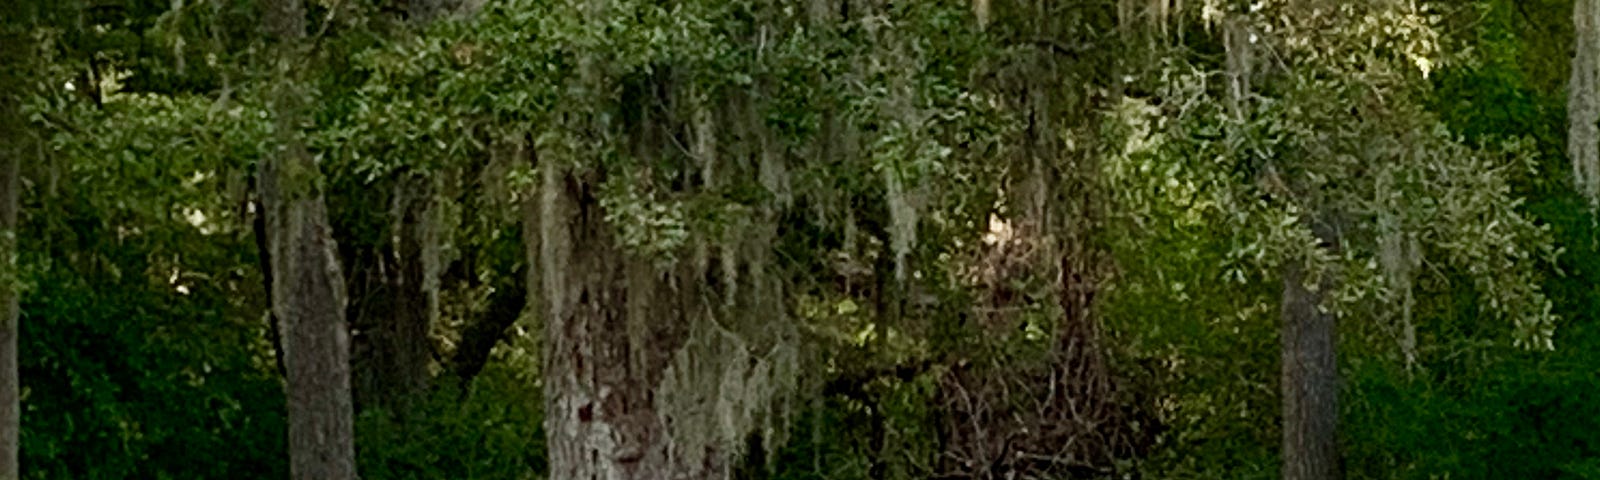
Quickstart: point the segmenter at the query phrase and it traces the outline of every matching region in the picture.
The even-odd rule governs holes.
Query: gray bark
[[[676,344],[656,341],[662,329],[675,323],[655,300],[655,290],[664,284],[650,266],[633,259],[620,249],[595,194],[605,172],[589,169],[591,157],[575,152],[578,162],[541,158],[538,215],[540,280],[545,327],[545,420],[550,478],[565,480],[624,480],[666,478],[671,466],[665,424],[653,398]],[[606,68],[592,55],[580,55],[576,87],[592,104],[605,105]],[[571,117],[568,127],[581,137],[606,138],[612,126],[600,117],[578,114]],[[602,22],[609,14],[609,0],[587,0],[582,5],[584,22]]]
[[[1337,418],[1338,413],[1334,315],[1319,308],[1333,283],[1325,279],[1313,288],[1308,288],[1304,266],[1292,263],[1285,267],[1283,278],[1282,319],[1282,369],[1281,386],[1283,399],[1282,452],[1282,479],[1287,480],[1326,480],[1340,478],[1336,440]]]
[[[0,480],[19,479],[20,385],[17,360],[19,305],[17,259],[17,235],[20,186],[19,160],[24,124],[19,117],[18,98],[0,98]],[[0,37],[0,43],[9,48],[11,38]]]
[[[1226,49],[1226,58],[1228,85],[1228,102],[1229,112],[1236,122],[1244,122],[1247,117],[1248,100],[1252,92],[1251,80],[1253,75],[1255,53],[1250,38],[1251,33],[1245,19],[1230,15],[1224,22],[1224,42]]]
[[[775,196],[774,209],[782,206],[789,194],[784,152],[760,122],[723,122],[755,111],[749,98],[729,102],[720,110],[663,74],[650,79],[656,88],[613,93],[602,55],[581,55],[572,92],[578,92],[572,103],[623,112],[614,118],[582,111],[567,113],[565,129],[578,137],[539,152],[538,209],[524,213],[527,223],[538,225],[528,254],[539,275],[529,281],[545,325],[545,422],[551,478],[588,480],[728,478],[750,432],[760,432],[759,416],[778,393],[792,391],[786,375],[794,369],[786,356],[771,347],[786,329],[782,302],[761,300],[782,297],[780,282],[769,282],[766,254],[775,234],[758,229],[732,234],[733,238],[697,242],[691,257],[669,261],[626,250],[597,195],[613,171],[580,146],[609,141],[646,165],[659,165],[679,148],[673,132],[688,131],[694,136],[690,154],[698,165],[705,189],[734,176],[757,180]],[[734,318],[778,318],[753,332],[717,323],[719,313]],[[585,1],[585,21],[606,19],[607,0]],[[690,101],[686,117],[677,117],[677,109],[630,111],[628,106],[653,103],[678,106]],[[722,385],[731,378],[744,379],[744,386]],[[693,184],[670,188],[697,189]],[[777,217],[768,210],[766,223]]]
[[[546,164],[542,173],[540,220],[540,252],[546,328],[545,381],[550,478],[569,480],[617,480],[663,478],[669,467],[665,427],[654,401],[655,386],[660,383],[673,343],[656,341],[661,328],[676,322],[650,320],[661,313],[652,292],[659,284],[650,267],[631,260],[616,245],[591,186],[567,170]]]
[[[304,106],[298,79],[294,74],[301,56],[298,50],[305,36],[304,11],[300,0],[276,0],[268,4],[266,27],[277,42],[273,65],[275,86],[271,99],[278,133],[278,149],[261,160],[260,183],[273,272],[272,309],[281,326],[287,376],[288,432],[291,477],[297,479],[336,480],[357,478],[353,442],[353,418],[348,357],[349,341],[344,315],[344,283],[334,248],[324,200],[316,185],[317,166],[299,136]]]
[[[650,262],[624,251],[597,196],[607,173],[595,158],[576,151],[569,159],[539,154],[538,235],[539,287],[544,295],[535,303],[543,308],[545,327],[545,412],[550,478],[569,480],[621,480],[666,478],[671,474],[670,437],[656,397],[681,338],[684,298],[694,298],[694,281],[672,281],[672,274],[659,271]],[[647,117],[635,132],[617,132],[601,118],[577,115],[569,126],[581,136],[592,138],[622,137],[618,142],[634,141],[642,158],[650,154],[653,119]],[[585,100],[601,106],[609,102],[599,93],[606,83],[604,67],[589,60],[580,64],[578,82],[594,96]],[[588,2],[588,19],[604,18],[605,1]]]
[[[1590,203],[1591,210],[1600,207],[1600,126],[1596,126],[1600,119],[1600,84],[1600,0],[1576,0],[1574,7],[1574,55],[1571,66],[1568,105],[1569,128],[1568,151],[1574,170],[1575,185]]]

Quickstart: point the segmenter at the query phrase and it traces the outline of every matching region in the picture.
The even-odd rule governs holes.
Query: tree
[[[560,104],[546,114],[558,128],[523,136],[519,157],[536,161],[537,229],[530,256],[537,259],[535,292],[544,323],[546,427],[552,478],[717,478],[730,474],[751,436],[773,440],[781,435],[780,401],[796,389],[795,325],[789,321],[784,286],[773,252],[785,190],[784,154],[774,129],[760,120],[764,100],[730,85],[743,71],[726,69],[720,61],[741,65],[757,57],[757,51],[733,49],[724,36],[783,35],[788,25],[754,28],[781,10],[764,5],[751,21],[708,3],[685,2],[683,14],[646,2],[585,1],[572,15],[580,19],[567,40],[582,48],[559,80]],[[647,18],[639,29],[613,30],[609,18]],[[701,27],[682,30],[667,21],[702,14]],[[633,34],[676,30],[685,36],[665,38]],[[690,148],[677,143],[676,132],[688,132]],[[723,56],[700,60],[700,51]]]
[[[1591,210],[1600,207],[1600,126],[1596,126],[1600,119],[1600,3],[1593,0],[1575,0],[1573,9],[1574,41],[1568,95],[1568,154],[1572,163],[1576,188],[1591,202]]]
[[[1190,249],[1186,259],[1162,260],[1143,281],[1134,277],[1156,245],[1119,254],[1125,286],[1154,285],[1193,308],[1191,284],[1216,281],[1215,263],[1223,266],[1220,277],[1240,290],[1213,292],[1222,312],[1201,314],[1203,328],[1245,327],[1264,312],[1274,312],[1277,335],[1280,475],[1289,479],[1327,479],[1341,476],[1339,361],[1347,331],[1374,331],[1403,369],[1416,350],[1410,332],[1411,291],[1426,289],[1407,272],[1424,260],[1457,269],[1458,288],[1484,293],[1473,304],[1507,323],[1510,345],[1548,349],[1554,320],[1536,279],[1542,264],[1553,256],[1543,229],[1517,208],[1520,202],[1509,186],[1530,160],[1516,142],[1475,144],[1456,138],[1414,99],[1425,98],[1441,65],[1464,61],[1442,45],[1438,15],[1423,7],[1386,2],[1349,2],[1337,4],[1270,0],[1243,12],[1209,9],[1200,12],[1206,39],[1189,41],[1223,53],[1213,58],[1161,52],[1179,67],[1153,67],[1150,99],[1137,94],[1120,106],[1122,153],[1110,156],[1106,171],[1135,225],[1171,222],[1148,237],[1219,235],[1224,245],[1181,240],[1170,246]],[[1195,260],[1199,275],[1183,281],[1168,280],[1167,269]],[[1183,78],[1169,76],[1190,67],[1209,73]],[[1201,251],[1218,248],[1214,260]]]
[[[0,18],[28,30],[0,50],[37,49],[0,70],[0,164],[20,201],[14,237],[20,318],[21,460],[37,478],[345,477],[754,478],[1238,478],[1423,477],[1542,478],[1595,471],[1593,370],[1600,333],[1584,326],[1596,297],[1594,224],[1570,186],[1590,123],[1583,75],[1567,78],[1565,24],[1591,18],[1565,1],[1091,0],[1064,2],[821,0],[387,0],[344,2],[185,0],[64,6]],[[431,393],[438,366],[455,373],[462,395]],[[259,319],[266,305],[283,337],[278,349]],[[249,248],[252,215],[261,245]]]
[[[15,7],[5,7],[0,11],[6,18],[0,25],[0,63],[6,65],[4,72],[0,72],[0,479],[11,480],[20,479],[19,461],[21,401],[21,387],[17,360],[19,308],[22,279],[18,268],[19,200],[21,187],[20,166],[28,136],[27,125],[22,113],[23,94],[28,91],[24,73],[31,52],[27,51],[30,44],[18,26],[11,24]]]
[[[605,119],[610,108],[614,66],[592,52],[586,52],[568,79],[574,91],[582,92],[567,124],[577,137],[564,151],[529,151],[539,157],[539,271],[545,327],[545,423],[549,438],[550,477],[576,480],[645,479],[670,473],[666,427],[652,395],[665,370],[662,354],[676,347],[675,341],[661,336],[675,327],[674,312],[649,303],[659,280],[651,265],[640,262],[621,249],[599,196],[600,184],[616,173],[602,167],[603,157],[579,145],[615,149],[607,142],[619,134]],[[585,34],[604,35],[604,21],[613,14],[610,0],[584,0],[575,13]]]
[[[1282,456],[1282,477],[1287,480],[1325,480],[1340,478],[1337,443],[1338,387],[1334,313],[1326,309],[1327,294],[1335,285],[1329,280],[1314,281],[1306,275],[1305,266],[1289,261],[1283,268],[1281,308],[1281,388],[1283,399]],[[1314,229],[1325,232],[1333,229],[1317,224]],[[1333,238],[1333,233],[1319,234],[1319,238]],[[1322,240],[1330,248],[1336,240]]]
[[[304,56],[304,11],[300,0],[274,0],[267,5],[265,24],[273,40],[271,108],[275,118],[277,148],[260,161],[259,176],[273,276],[271,290],[272,310],[280,323],[287,376],[290,467],[292,479],[356,479],[353,418],[349,366],[349,335],[345,323],[344,281],[335,252],[316,165],[300,135],[306,103],[297,72]]]
[[[345,254],[343,260],[350,273],[350,323],[361,335],[355,339],[353,365],[354,394],[357,408],[386,407],[405,410],[409,401],[426,392],[431,382],[430,368],[435,352],[433,331],[440,318],[441,273],[446,260],[441,251],[455,227],[442,217],[451,204],[442,189],[463,167],[446,153],[410,146],[392,145],[387,160],[394,172],[379,179],[364,178],[367,187],[340,192],[349,203],[339,218]],[[482,2],[475,0],[419,0],[409,4],[409,27],[393,35],[400,39],[426,38],[428,28],[442,21],[463,21],[475,15]],[[486,357],[505,328],[519,316],[502,306],[464,332],[468,358]],[[352,172],[339,172],[359,182],[362,176]],[[428,112],[441,118],[450,115],[445,112]],[[466,192],[466,196],[479,196],[482,192]]]

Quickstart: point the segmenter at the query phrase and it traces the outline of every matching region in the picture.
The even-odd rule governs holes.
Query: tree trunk
[[[389,404],[389,393],[398,369],[395,362],[393,325],[397,322],[399,284],[393,244],[386,239],[393,237],[391,230],[382,230],[383,240],[375,244],[365,242],[356,233],[342,229],[334,231],[334,238],[345,239],[340,243],[341,265],[346,273],[346,290],[349,300],[346,310],[346,320],[349,330],[353,332],[350,349],[353,404],[356,412]],[[375,208],[364,210],[382,212],[378,215],[387,215],[387,211]],[[357,224],[346,219],[341,226]],[[360,210],[353,215],[363,215]]]
[[[663,327],[677,322],[672,320],[652,321],[643,317],[661,315],[651,300],[656,283],[651,267],[632,260],[616,246],[592,187],[568,170],[549,164],[542,166],[540,232],[546,330],[545,372],[546,418],[549,452],[550,478],[568,480],[626,480],[664,477],[669,465],[664,423],[653,399],[667,362],[673,343],[653,341]]]
[[[519,319],[525,310],[538,311],[538,264],[539,226],[537,189],[529,187],[516,205],[520,219],[519,243],[523,249],[522,263],[509,268],[511,275],[494,275],[487,310],[476,316],[462,331],[459,343],[450,361],[450,368],[455,373],[461,392],[465,395],[473,380],[485,367],[495,346],[507,337],[507,332]],[[531,148],[525,148],[523,140],[497,142],[491,149],[492,153],[488,163],[470,169],[467,178],[486,179],[490,176],[504,176],[505,168],[499,168],[493,172],[487,171],[491,165],[537,167]],[[489,196],[505,197],[508,192],[490,186],[484,194],[469,194],[462,197],[462,211],[472,212],[486,207],[480,201]],[[462,260],[460,277],[471,277],[477,274],[472,256]],[[462,278],[463,283],[475,285],[475,280]],[[496,265],[497,270],[506,270],[505,266]]]
[[[345,243],[342,258],[349,272],[348,289],[351,300],[347,313],[351,328],[359,333],[353,340],[351,356],[353,391],[357,411],[373,408],[388,408],[403,413],[411,399],[426,391],[431,379],[429,370],[434,351],[430,333],[438,317],[439,267],[439,222],[435,221],[436,183],[422,172],[407,172],[387,179],[387,191],[393,193],[381,201],[367,201],[368,208],[354,207],[345,212],[346,217],[376,216],[385,220],[385,225],[376,241]],[[334,236],[360,241],[360,232],[340,230]],[[365,223],[358,220],[351,223],[359,227]],[[352,201],[363,201],[355,194]],[[376,208],[377,203],[390,208]]]
[[[1590,203],[1591,210],[1600,207],[1600,127],[1596,126],[1600,118],[1600,70],[1600,0],[1576,0],[1574,7],[1574,54],[1571,66],[1568,109],[1569,127],[1568,151],[1573,167],[1576,187]]]
[[[430,332],[438,315],[437,232],[434,220],[434,184],[424,173],[404,173],[394,179],[390,226],[379,244],[356,249],[351,262],[359,262],[352,269],[351,293],[361,295],[349,308],[351,320],[362,334],[356,339],[354,369],[356,405],[360,408],[387,407],[403,412],[408,401],[427,389],[430,378],[429,371],[433,350]]]
[[[539,156],[539,270],[545,321],[544,381],[549,478],[565,480],[621,480],[666,478],[671,466],[665,424],[654,399],[675,343],[654,341],[658,330],[678,323],[653,303],[654,290],[661,283],[649,265],[632,258],[618,246],[595,191],[605,178],[595,157],[579,154],[576,161]],[[583,100],[605,105],[606,67],[592,54],[580,56],[576,86],[590,97]],[[584,114],[570,116],[570,127],[582,139],[604,138],[613,127],[602,118]],[[582,3],[583,23],[604,23],[610,13],[609,0],[588,0]]]
[[[521,268],[507,277],[511,281],[495,282],[494,291],[489,295],[487,311],[463,329],[457,349],[451,359],[451,367],[456,376],[459,387],[465,392],[475,378],[485,367],[495,346],[507,337],[506,333],[518,320],[527,304],[528,296],[526,277],[531,274],[525,268]]]
[[[431,328],[438,315],[438,299],[437,258],[439,239],[435,218],[435,189],[433,181],[421,174],[408,175],[402,183],[400,230],[398,252],[400,288],[396,321],[394,325],[395,343],[396,376],[394,385],[396,398],[404,399],[423,391],[428,383],[428,367],[432,358]]]
[[[262,159],[260,179],[273,270],[272,308],[282,327],[287,376],[288,428],[291,477],[297,479],[337,480],[357,478],[354,459],[352,406],[348,358],[349,339],[344,317],[345,287],[332,240],[325,203],[316,183],[317,167],[300,137],[304,92],[300,91],[295,73],[305,27],[303,6],[299,0],[276,0],[268,5],[266,27],[278,42],[273,63],[275,87],[271,98],[279,139],[278,150]]]
[[[1336,440],[1337,416],[1337,382],[1334,315],[1321,309],[1325,295],[1332,287],[1332,282],[1325,280],[1314,286],[1307,286],[1305,266],[1295,263],[1284,266],[1282,308],[1282,371],[1281,386],[1283,399],[1282,476],[1283,480],[1326,480],[1340,478]]]
[[[0,130],[0,480],[19,480],[20,384],[17,360],[19,304],[17,257],[17,243],[19,200],[21,184],[19,168],[25,124],[20,115],[20,99],[13,96],[22,90],[17,82],[0,81]],[[0,60],[9,69],[21,69],[14,61],[23,58],[21,36],[0,35]],[[16,72],[7,72],[0,75],[14,76]]]
[[[439,245],[448,232],[437,218],[444,183],[437,179],[446,172],[416,166],[386,179],[392,193],[390,209],[370,213],[357,209],[352,215],[384,214],[390,227],[376,244],[348,248],[352,301],[348,317],[359,334],[353,347],[354,393],[358,411],[371,407],[386,407],[403,414],[411,400],[428,390],[431,380],[430,369],[435,353],[431,332],[439,317],[440,265]],[[407,13],[417,29],[452,16],[461,17],[473,15],[483,6],[483,0],[412,0]],[[478,372],[504,329],[472,331],[478,350],[469,351],[466,364],[451,363],[447,368],[465,367],[463,383]],[[503,316],[487,320],[492,323],[504,320]]]

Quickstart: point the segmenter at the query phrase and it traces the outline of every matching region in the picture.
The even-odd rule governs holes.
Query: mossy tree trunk
[[[276,0],[268,4],[265,26],[275,42],[272,67],[274,86],[269,103],[276,120],[278,147],[262,159],[259,174],[273,278],[272,283],[272,309],[281,326],[287,378],[288,426],[291,477],[297,479],[338,480],[357,478],[353,441],[353,415],[349,363],[349,334],[344,320],[345,286],[331,235],[326,207],[318,183],[318,167],[300,136],[305,106],[298,71],[305,31],[305,12],[300,0]]]
[[[362,245],[347,245],[346,261],[351,273],[349,319],[361,334],[354,341],[354,394],[357,408],[382,407],[404,412],[412,399],[428,391],[432,380],[430,370],[434,357],[433,329],[440,316],[439,299],[443,261],[439,250],[452,227],[440,219],[440,210],[451,205],[443,194],[451,171],[415,165],[381,181],[389,195],[383,199],[386,209],[353,207],[348,215],[358,216],[376,214],[384,219],[378,239]],[[473,344],[461,363],[451,362],[464,380],[476,374],[505,327],[491,328],[515,319],[517,311],[504,316],[504,307],[497,305],[496,316],[473,332]],[[414,27],[419,30],[450,16],[472,16],[484,5],[482,0],[414,0],[406,11]],[[365,232],[348,232],[361,237]]]
[[[676,344],[670,331],[679,322],[670,303],[655,291],[664,285],[652,266],[630,258],[617,245],[594,190],[596,183],[569,169],[543,165],[540,213],[540,251],[546,327],[545,358],[546,424],[551,478],[578,480],[611,480],[663,478],[670,467],[666,427],[654,397]]]
[[[669,319],[642,319],[659,313],[650,303],[651,267],[634,260],[620,246],[598,195],[607,172],[598,155],[572,147],[553,152],[539,151],[538,222],[539,279],[545,329],[544,356],[545,423],[551,478],[567,480],[622,480],[664,478],[670,467],[665,426],[653,397],[667,362],[651,360],[675,346],[648,343],[648,336],[635,333],[672,323]],[[609,95],[608,65],[586,56],[577,68],[575,91],[585,92],[588,108],[599,110],[614,108]],[[580,111],[568,115],[567,126],[577,141],[621,141],[603,115]],[[582,4],[583,22],[594,26],[604,22],[609,12],[609,0],[588,0]]]
[[[1573,7],[1574,42],[1568,93],[1568,119],[1569,123],[1568,152],[1574,169],[1575,185],[1590,203],[1591,211],[1600,205],[1600,126],[1596,126],[1600,119],[1600,0],[1576,0]]]

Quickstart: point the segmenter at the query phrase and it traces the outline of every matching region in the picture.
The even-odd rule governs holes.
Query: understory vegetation
[[[1600,0],[914,0],[13,0],[0,10],[0,304],[12,318],[0,339],[0,478],[16,478],[581,479],[1600,479]]]

